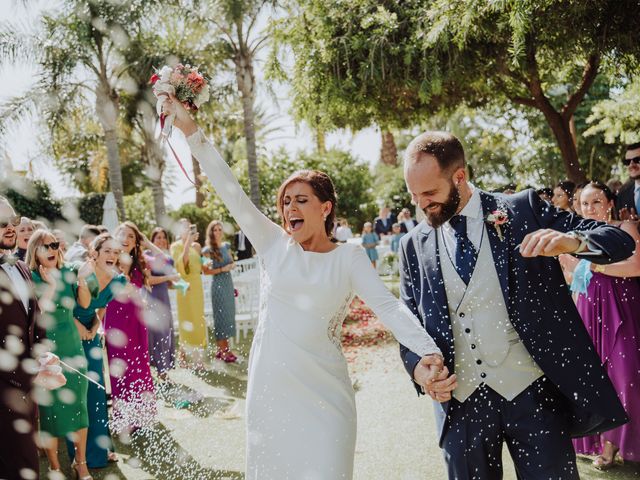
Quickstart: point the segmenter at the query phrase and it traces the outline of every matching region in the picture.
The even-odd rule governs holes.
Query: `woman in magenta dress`
[[[107,307],[104,323],[113,405],[111,428],[113,432],[130,432],[139,428],[151,427],[155,422],[157,413],[155,392],[150,368],[148,332],[144,319],[143,289],[147,287],[147,271],[142,248],[150,244],[133,222],[123,222],[114,233],[122,248],[122,253],[120,260],[120,269],[128,278],[128,282]]]
[[[631,235],[639,246],[631,258],[608,266],[590,264],[591,275],[586,290],[579,294],[577,301],[578,310],[629,418],[629,422],[622,426],[599,435],[574,439],[574,448],[578,454],[597,455],[593,466],[604,471],[614,465],[616,454],[629,461],[640,462],[640,383],[639,379],[640,361],[640,283],[636,277],[640,276],[640,237],[635,223],[622,222],[619,227]],[[588,219],[610,221],[614,198],[607,186],[598,182],[590,182],[582,189],[580,200],[583,216]],[[563,256],[563,265],[573,270],[579,262],[574,257]]]

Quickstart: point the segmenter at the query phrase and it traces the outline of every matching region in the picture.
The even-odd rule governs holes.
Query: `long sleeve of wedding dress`
[[[216,192],[222,199],[228,209],[237,222],[241,229],[249,239],[259,255],[263,253],[285,232],[257,209],[243,189],[227,164],[215,148],[206,138],[203,131],[199,130],[187,138],[187,142],[191,150],[192,155],[197,159]]]
[[[359,249],[352,257],[353,264],[350,269],[353,290],[373,311],[380,319],[385,326],[390,329],[397,341],[420,356],[442,353],[433,340],[407,306],[394,296],[386,287],[373,267],[368,257],[363,249]]]

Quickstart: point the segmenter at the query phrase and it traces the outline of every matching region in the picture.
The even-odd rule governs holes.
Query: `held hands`
[[[524,257],[533,257],[542,256],[553,257],[567,253],[573,253],[580,247],[581,241],[570,235],[556,230],[548,229],[540,229],[526,235],[523,240],[519,248],[520,254]]]
[[[442,356],[435,354],[431,354],[423,357],[415,368],[413,377],[415,382],[420,385],[431,398],[439,402],[445,402],[451,400],[451,392],[457,387],[456,376],[454,375],[449,376],[449,372],[446,366],[444,366]]]

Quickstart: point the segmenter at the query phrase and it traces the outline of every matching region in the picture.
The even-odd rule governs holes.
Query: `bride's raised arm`
[[[255,248],[258,255],[264,252],[284,233],[281,227],[275,224],[256,207],[244,191],[228,165],[198,127],[189,114],[175,98],[166,100],[163,109],[166,113],[176,114],[174,125],[184,133],[192,154],[197,160],[216,192],[221,198],[240,227]]]

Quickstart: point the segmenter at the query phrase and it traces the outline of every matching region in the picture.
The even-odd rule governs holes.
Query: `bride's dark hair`
[[[325,221],[325,230],[328,236],[331,237],[335,218],[335,212],[337,204],[337,197],[333,183],[331,179],[326,173],[314,170],[300,170],[295,172],[284,181],[279,188],[277,198],[277,209],[282,221],[283,228],[286,230],[286,220],[284,214],[284,196],[286,188],[291,184],[300,182],[308,184],[312,189],[317,198],[322,202],[332,202],[332,208]]]

